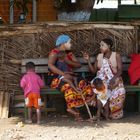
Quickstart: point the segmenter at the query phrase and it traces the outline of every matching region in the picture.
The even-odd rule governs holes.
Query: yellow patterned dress
[[[65,101],[66,99],[67,108],[69,108],[80,107],[84,105],[84,102],[79,92],[78,94],[73,88],[71,88],[69,84],[64,82],[59,78],[55,78],[55,80],[54,78],[51,84],[51,88],[56,88],[60,89],[60,91],[64,93]],[[84,80],[80,78],[77,80],[79,81],[78,88],[81,89],[82,93],[84,96],[87,103],[91,103],[89,102],[93,101],[93,92],[91,86],[86,83],[85,80]]]

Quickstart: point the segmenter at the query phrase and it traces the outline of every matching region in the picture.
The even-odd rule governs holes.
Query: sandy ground
[[[71,116],[65,115],[59,115],[51,114],[46,118],[43,119],[47,121],[42,124],[43,125],[38,125],[34,123],[30,125],[28,124],[20,123],[24,121],[22,117],[13,117],[6,119],[0,119],[0,140],[140,140],[140,113],[127,113],[122,120],[113,120],[108,122],[104,120],[100,121],[100,125],[96,125],[96,123],[90,123],[85,121],[83,122],[76,122]]]

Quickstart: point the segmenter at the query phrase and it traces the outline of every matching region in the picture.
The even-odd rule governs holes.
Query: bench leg
[[[46,109],[47,101],[47,97],[45,96],[43,96],[44,102],[44,106],[43,107],[45,112],[44,113],[46,117],[47,115],[47,111],[44,109]]]
[[[138,112],[140,112],[140,93],[138,93]]]
[[[24,107],[24,113],[25,121],[28,117],[28,109],[25,105]]]

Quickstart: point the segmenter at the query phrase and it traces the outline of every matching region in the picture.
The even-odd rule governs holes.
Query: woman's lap
[[[63,81],[59,81],[59,79],[58,78],[54,78],[53,82],[51,82],[55,85],[54,87],[52,86],[54,88],[58,88],[62,93],[63,91],[64,95],[67,104],[67,108],[74,108],[79,107],[84,105],[84,102],[80,94],[77,94],[68,84]],[[123,105],[125,98],[125,90],[120,92],[120,89],[118,89],[115,94],[117,94],[112,98],[110,100],[109,105],[110,111],[110,115],[112,119],[118,119],[123,117]],[[94,101],[97,99],[93,99],[93,94],[91,86],[86,83],[85,80],[81,79],[78,81],[79,85],[78,85],[80,89],[81,89],[87,103],[89,103],[94,100]]]
[[[76,93],[74,90],[74,89],[71,88],[69,84],[68,84],[63,81],[59,81],[58,79],[54,79],[52,82],[53,86],[52,84],[51,87],[60,89],[64,94],[65,99],[67,104],[67,108],[79,107],[84,105],[84,102],[82,96],[81,97],[80,93]],[[84,79],[80,78],[78,80],[78,86],[81,90],[81,91],[84,96],[86,101],[89,102],[92,100],[93,100],[93,94],[91,86],[86,83]]]
[[[123,117],[123,106],[125,99],[125,90],[123,90],[117,89],[119,90],[116,90],[115,96],[110,99],[109,108],[110,106],[110,115],[112,119],[119,119]]]

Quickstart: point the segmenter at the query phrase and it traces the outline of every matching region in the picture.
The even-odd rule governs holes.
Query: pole
[[[37,13],[36,8],[37,10],[36,5],[36,0],[33,0],[33,4],[32,15],[32,21],[34,24],[37,20],[36,15],[37,17]]]
[[[9,13],[10,11],[9,16],[10,14],[9,21],[10,19],[10,24],[13,24],[14,22],[14,3],[13,5],[14,1],[15,0],[9,0],[10,6]]]

